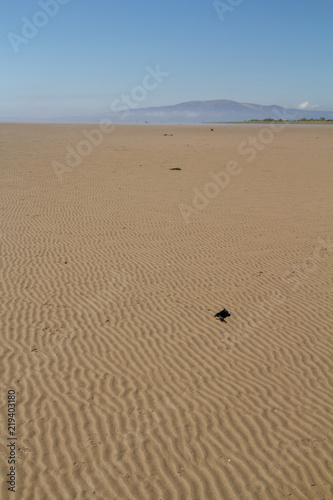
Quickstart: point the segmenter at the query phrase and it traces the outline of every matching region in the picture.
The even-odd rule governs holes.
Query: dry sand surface
[[[116,126],[77,166],[59,174],[59,163],[65,164],[67,145],[86,151],[82,130],[92,131],[94,125],[81,126],[4,124],[0,126],[1,154],[1,255],[2,259],[1,342],[1,498],[26,500],[91,499],[207,500],[220,499],[332,499],[332,398],[330,377],[332,364],[332,273],[333,241],[332,220],[332,127],[281,125],[273,130],[262,125],[212,126]],[[7,391],[16,391],[15,466],[16,494],[7,491],[6,475],[9,471]],[[232,314],[224,323],[213,317],[224,306]]]

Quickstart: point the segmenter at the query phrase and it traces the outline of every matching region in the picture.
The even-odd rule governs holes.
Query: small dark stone
[[[176,167],[175,168],[171,168],[168,170],[183,170],[180,168]]]

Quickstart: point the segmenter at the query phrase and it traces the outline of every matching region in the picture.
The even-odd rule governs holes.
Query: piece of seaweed
[[[231,316],[229,312],[225,309],[223,309],[223,310],[215,314],[214,317],[218,318],[220,321],[225,322],[226,322],[225,319],[226,318],[230,316]]]

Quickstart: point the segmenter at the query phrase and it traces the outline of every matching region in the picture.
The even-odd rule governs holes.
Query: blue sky
[[[0,119],[36,120],[72,116],[88,116],[107,113],[112,103],[123,94],[128,94],[143,82],[148,66],[170,74],[153,89],[148,91],[137,107],[168,105],[191,100],[228,99],[246,102],[318,109],[333,110],[333,38],[332,34],[333,0],[220,0],[228,7],[222,21],[211,0],[171,0],[163,2],[147,0],[121,2],[112,0],[12,0],[1,4],[0,35],[1,78],[0,83]],[[53,17],[45,13],[40,15],[42,3],[53,9]],[[32,23],[33,34],[28,39],[24,17]]]

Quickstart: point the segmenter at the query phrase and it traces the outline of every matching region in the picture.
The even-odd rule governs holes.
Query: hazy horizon
[[[158,4],[150,0],[128,5],[101,0],[97,8],[87,1],[67,0],[17,0],[14,5],[4,5],[0,26],[2,41],[0,52],[5,70],[0,85],[2,98],[0,120],[42,121],[74,116],[106,115],[113,110],[167,106],[190,101],[227,100],[305,110],[333,110],[333,99],[332,95],[333,71],[329,64],[332,48],[331,22],[333,11],[333,4],[325,0],[319,3],[296,0],[292,3],[275,0],[269,3],[259,0],[254,5],[246,0],[204,1]]]

